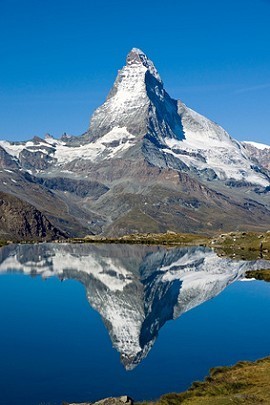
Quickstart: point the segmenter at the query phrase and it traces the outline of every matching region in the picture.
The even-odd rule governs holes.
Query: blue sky
[[[126,55],[132,47],[139,47],[153,60],[170,95],[183,101],[192,108],[219,123],[234,137],[240,140],[253,140],[270,144],[270,0],[230,0],[224,1],[208,0],[204,1],[194,0],[148,0],[125,1],[59,0],[0,0],[0,138],[13,140],[28,139],[35,135],[42,136],[47,132],[59,137],[63,132],[78,135],[87,130],[91,113],[103,102],[114,80],[118,70],[124,65]]]

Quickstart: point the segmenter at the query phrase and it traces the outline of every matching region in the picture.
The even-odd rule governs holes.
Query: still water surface
[[[246,270],[261,267],[269,267],[269,263],[236,261],[218,257],[213,251],[203,248],[166,249],[157,247],[112,245],[66,245],[43,244],[39,245],[9,246],[0,251],[0,405],[15,405],[59,404],[63,401],[90,401],[109,396],[128,394],[137,400],[155,398],[166,392],[184,390],[195,380],[203,378],[212,366],[232,364],[239,360],[253,360],[270,354],[269,346],[270,330],[269,314],[270,302],[270,284],[257,281],[242,282]]]

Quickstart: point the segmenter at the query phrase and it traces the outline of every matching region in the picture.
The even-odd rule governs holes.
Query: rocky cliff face
[[[0,192],[0,239],[23,240],[48,240],[61,238],[65,237],[65,234],[53,226],[45,216],[33,206],[15,197],[5,193]]]
[[[0,146],[0,167],[7,170],[8,169],[18,169],[18,164],[16,160],[13,156],[8,153],[4,148]]]
[[[262,167],[270,171],[270,146],[254,142],[243,142],[243,144],[246,150],[248,155],[250,158],[257,166]]]
[[[270,228],[270,205],[269,198],[270,182],[268,149],[251,151],[251,146],[234,140],[223,128],[187,107],[182,101],[173,100],[166,91],[162,81],[153,63],[141,50],[133,48],[127,57],[126,64],[119,72],[105,103],[97,109],[91,118],[89,129],[81,137],[64,137],[59,141],[47,135],[45,139],[35,138],[31,141],[18,143],[0,142],[0,163],[3,169],[1,176],[6,184],[0,189],[27,201],[43,212],[47,212],[52,222],[58,227],[60,220],[62,229],[72,235],[81,235],[89,233],[118,234],[133,232],[162,232],[168,229],[181,232],[209,232],[236,230],[266,230]],[[22,188],[14,188],[14,172],[24,175],[24,184]],[[38,188],[46,203],[41,205],[35,193]],[[61,207],[55,215],[53,206]]]

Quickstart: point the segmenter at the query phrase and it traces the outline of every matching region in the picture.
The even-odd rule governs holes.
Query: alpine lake
[[[137,401],[157,398],[164,393],[182,391],[188,388],[194,380],[203,380],[211,367],[230,365],[242,360],[253,360],[269,355],[270,325],[269,319],[270,297],[270,284],[263,281],[247,280],[245,276],[247,270],[270,269],[270,262],[266,260],[238,260],[218,255],[214,250],[206,247],[172,247],[120,244],[95,244],[44,243],[4,246],[0,251],[0,405],[60,405],[63,401],[72,402],[93,401],[110,396],[129,395]]]

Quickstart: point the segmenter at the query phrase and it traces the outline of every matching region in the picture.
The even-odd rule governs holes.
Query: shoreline
[[[218,366],[210,369],[208,374],[203,381],[194,381],[189,388],[185,391],[177,393],[168,393],[163,395],[157,400],[135,401],[126,395],[121,397],[115,398],[111,397],[92,402],[74,403],[63,402],[63,405],[121,405],[126,404],[133,405],[209,405],[252,404],[256,405],[261,404],[270,404],[270,391],[268,388],[270,385],[270,356],[253,361],[240,361],[231,366]]]
[[[178,393],[170,393],[163,395],[156,401],[149,401],[137,402],[136,405],[169,405],[173,404],[194,405],[212,405],[247,404],[270,404],[270,391],[268,388],[270,384],[270,356],[253,361],[240,361],[231,366],[220,366],[209,369],[209,374],[202,381],[197,381],[193,382],[190,388],[185,391]]]
[[[215,236],[211,236],[195,234],[177,233],[168,230],[166,233],[139,233],[124,235],[119,237],[95,235],[88,235],[84,237],[76,237],[51,240],[44,239],[26,240],[0,240],[0,247],[11,244],[42,243],[46,242],[51,243],[93,244],[131,244],[156,245],[172,247],[199,246],[208,247],[214,249],[217,254],[235,259],[252,260],[261,259],[270,260],[270,231],[262,233],[254,232],[232,232],[219,234]]]

